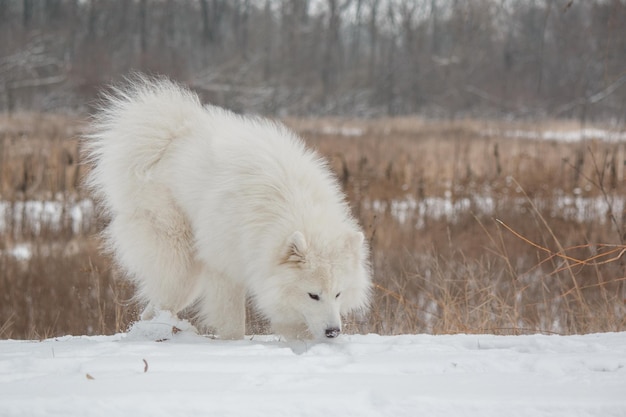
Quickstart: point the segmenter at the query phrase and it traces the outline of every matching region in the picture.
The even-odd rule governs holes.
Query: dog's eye
[[[338,298],[341,294],[341,292],[339,292],[337,293],[335,298]]]
[[[308,293],[309,297],[314,300],[319,301],[320,299],[319,295],[311,293]]]

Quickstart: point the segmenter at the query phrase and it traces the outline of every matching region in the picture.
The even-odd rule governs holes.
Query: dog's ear
[[[302,232],[296,230],[290,237],[287,242],[287,250],[283,260],[287,263],[303,264],[306,261],[307,245],[305,237]]]

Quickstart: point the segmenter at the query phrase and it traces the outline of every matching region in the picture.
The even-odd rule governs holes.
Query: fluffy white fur
[[[138,295],[147,305],[142,317],[149,318],[159,309],[177,313],[188,307],[194,308],[200,325],[217,333],[220,337],[236,339],[244,337],[246,296],[250,298],[258,311],[270,320],[274,331],[289,338],[335,337],[341,329],[341,316],[367,307],[371,284],[368,262],[368,248],[360,228],[352,216],[336,181],[324,161],[287,128],[269,120],[238,115],[216,106],[202,106],[196,95],[168,80],[138,77],[108,94],[84,142],[88,160],[94,165],[86,182],[97,195],[111,221],[105,232],[106,242],[118,262],[138,288]]]

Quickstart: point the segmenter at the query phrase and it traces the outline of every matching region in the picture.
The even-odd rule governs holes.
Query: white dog
[[[119,264],[137,286],[139,299],[148,304],[141,317],[148,320],[159,310],[168,310],[175,314],[188,307],[193,307],[200,324],[223,338],[235,339],[244,337],[246,296],[250,298],[257,310],[270,320],[273,330],[289,338],[334,338],[341,332],[341,316],[367,307],[371,284],[367,245],[360,227],[351,215],[337,182],[320,156],[305,147],[302,141],[284,126],[262,118],[241,116],[218,107],[202,105],[195,94],[166,79],[149,79],[140,76],[108,94],[84,142],[88,160],[94,165],[86,182],[99,198],[110,222],[105,232],[106,243]]]

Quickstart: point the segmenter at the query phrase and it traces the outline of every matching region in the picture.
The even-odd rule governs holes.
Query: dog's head
[[[368,249],[362,232],[350,230],[329,241],[318,236],[307,236],[298,230],[289,236],[283,247],[275,274],[267,280],[267,286],[262,290],[254,294],[259,308],[270,319],[275,330],[290,338],[305,338],[324,339],[337,337],[342,331],[342,316],[356,310],[364,310],[368,306],[371,283],[368,261]]]

